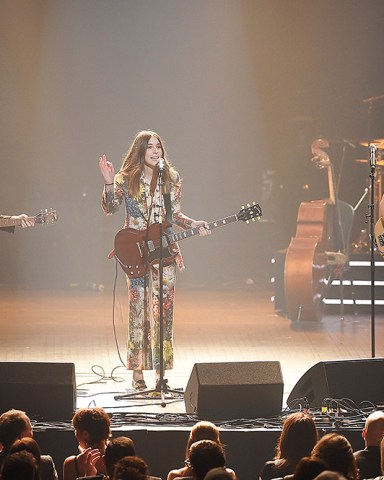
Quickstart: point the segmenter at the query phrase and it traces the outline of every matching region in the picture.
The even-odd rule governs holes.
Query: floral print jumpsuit
[[[160,369],[160,341],[159,337],[160,329],[159,318],[160,314],[159,301],[159,274],[157,266],[151,268],[145,276],[131,279],[127,277],[129,301],[128,342],[127,368],[131,370],[141,369],[143,370]],[[122,174],[118,173],[114,179],[114,189],[110,191],[104,189],[102,199],[102,206],[105,214],[112,214],[116,212],[124,200],[125,204],[125,223],[124,228],[134,228],[140,230],[146,230],[147,226],[158,221],[158,206],[164,204],[162,200],[159,185],[157,185],[152,199],[150,189],[150,185],[146,183],[142,173],[140,180],[140,188],[138,198],[133,198],[128,192],[128,182]],[[173,263],[163,267],[163,332],[164,338],[163,345],[164,369],[173,369],[173,326],[176,268],[176,264],[180,270],[184,270],[184,266],[180,250]],[[172,222],[183,229],[189,229],[193,220],[186,216],[180,211],[181,192],[181,182],[177,173],[177,181],[171,184],[170,194],[172,209]],[[165,218],[165,210],[163,209],[163,218]],[[150,217],[148,222],[148,212],[150,212]]]

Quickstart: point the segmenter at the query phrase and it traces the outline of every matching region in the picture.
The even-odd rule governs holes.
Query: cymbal
[[[369,143],[368,145],[368,142],[360,142],[360,145],[367,147],[371,144],[373,144],[379,149],[384,149],[384,139],[382,138],[380,139],[376,139]]]
[[[384,167],[384,159],[379,159],[376,161],[376,165],[380,167]],[[356,159],[353,161],[360,163],[369,163],[369,160],[365,159]]]

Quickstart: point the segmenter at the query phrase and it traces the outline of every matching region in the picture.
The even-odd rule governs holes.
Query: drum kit
[[[376,220],[380,215],[378,208],[384,192],[383,180],[384,170],[384,138],[380,138],[369,142],[359,142],[360,145],[367,148],[371,145],[375,145],[377,148],[377,157],[375,173],[375,181],[374,194],[375,200]],[[368,251],[369,247],[369,239],[367,229],[360,230],[360,236],[356,241],[352,243],[352,248],[356,253]],[[371,161],[368,159],[355,159],[355,162],[362,164],[367,164]],[[364,192],[368,193],[368,187]],[[366,196],[364,194],[361,200]]]
[[[384,163],[384,159],[382,156],[382,152],[384,157],[384,138],[380,139],[376,139],[370,142],[371,143],[365,142],[360,142],[360,145],[368,148],[368,146],[374,144],[377,148],[376,176],[376,189],[375,187],[376,205],[379,204],[383,194],[383,185]],[[369,163],[369,159],[356,159],[355,162],[364,164]]]

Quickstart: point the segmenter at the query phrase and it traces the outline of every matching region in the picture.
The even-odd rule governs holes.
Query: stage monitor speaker
[[[321,407],[324,399],[328,398],[337,399],[347,398],[352,400],[357,405],[364,401],[368,401],[374,404],[383,403],[384,399],[384,390],[382,386],[382,380],[384,377],[384,358],[377,358],[375,359],[364,359],[320,362],[311,367],[300,379],[294,387],[287,400],[288,405],[296,399],[307,397],[310,406],[315,407]]]
[[[257,361],[251,362],[199,363],[194,365],[184,395],[186,413],[197,413],[199,418],[209,420],[246,418],[251,419],[272,417],[280,414],[282,408],[283,382],[280,363],[276,361]]]
[[[76,392],[75,369],[73,363],[49,363],[27,362],[0,362],[0,386],[1,390],[0,401],[0,414],[10,409],[17,409],[25,411],[29,417],[38,419],[61,420],[71,418],[76,406]]]

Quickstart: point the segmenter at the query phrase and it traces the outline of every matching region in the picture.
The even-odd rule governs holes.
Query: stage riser
[[[350,257],[349,266],[343,273],[343,283],[344,313],[365,313],[370,312],[371,306],[371,287],[370,283],[371,277],[370,259],[369,254],[360,254],[353,253]],[[273,279],[274,295],[274,309],[281,315],[286,315],[286,304],[284,286],[284,271],[286,251],[275,252],[274,259]],[[378,314],[384,312],[384,277],[384,261],[378,254],[375,258],[375,310]],[[324,300],[325,305],[324,314],[340,313],[341,294],[339,280],[335,280],[327,291]],[[364,285],[359,285],[355,282],[364,282]],[[332,303],[336,300],[337,304]]]

